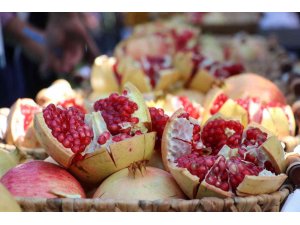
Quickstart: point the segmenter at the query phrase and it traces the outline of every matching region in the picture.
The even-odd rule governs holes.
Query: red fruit
[[[84,122],[84,114],[76,108],[61,109],[53,104],[49,104],[43,111],[43,116],[48,127],[52,131],[52,135],[66,148],[70,148],[74,153],[80,153],[84,151],[86,147],[91,141],[93,137],[93,132]]]
[[[20,165],[10,170],[2,177],[0,181],[10,192],[14,197],[46,198],[69,197],[80,197],[85,198],[85,194],[83,189],[79,183],[71,174],[61,167],[54,164],[42,161],[32,161]]]
[[[243,125],[236,121],[230,120],[229,121],[222,119],[216,119],[208,122],[203,128],[201,135],[201,139],[203,143],[206,147],[210,147],[212,150],[212,154],[217,154],[221,148],[225,145],[227,145],[232,148],[235,148],[239,146],[241,141],[243,130]]]

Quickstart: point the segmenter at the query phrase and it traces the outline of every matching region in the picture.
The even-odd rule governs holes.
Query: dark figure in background
[[[0,13],[0,22],[1,26],[0,53],[0,107],[9,107],[18,97],[29,97],[34,98],[37,92],[42,88],[47,86],[55,79],[57,74],[65,74],[71,72],[78,63],[84,58],[88,59],[91,63],[99,53],[98,49],[86,28],[84,17],[84,13],[32,13],[29,17],[29,22],[26,22],[17,17],[16,13]]]

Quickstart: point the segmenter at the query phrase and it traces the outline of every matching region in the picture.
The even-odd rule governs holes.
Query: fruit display
[[[291,190],[290,186],[291,176],[286,169],[291,165],[288,156],[299,142],[299,103],[291,107],[289,99],[279,83],[273,80],[266,74],[258,74],[248,66],[267,59],[266,40],[241,34],[223,42],[216,37],[203,35],[197,26],[192,26],[188,20],[175,18],[164,21],[158,21],[135,26],[129,38],[120,42],[116,47],[113,56],[103,55],[96,57],[91,67],[89,88],[83,85],[75,90],[67,80],[59,79],[38,93],[35,99],[23,98],[18,100],[9,108],[0,108],[0,211],[189,211],[277,211]],[[205,23],[216,20],[223,24],[223,14],[209,15],[201,14]],[[43,157],[31,153],[40,151],[44,153]]]

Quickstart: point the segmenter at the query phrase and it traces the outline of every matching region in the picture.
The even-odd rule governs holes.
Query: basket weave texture
[[[222,199],[218,198],[210,197],[192,200],[182,200],[176,199],[168,200],[146,201],[141,200],[137,201],[123,201],[96,199],[69,199],[65,198],[49,199],[41,199],[37,198],[33,199],[25,198],[18,198],[18,201],[24,211],[31,212],[41,212],[39,211],[48,212],[257,212],[266,211],[279,212],[281,204],[282,204],[289,194],[290,190],[284,187],[282,190],[267,195],[267,194],[255,196],[243,197],[238,197]]]

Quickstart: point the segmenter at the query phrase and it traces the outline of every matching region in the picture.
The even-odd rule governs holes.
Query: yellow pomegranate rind
[[[128,139],[118,142],[113,143],[107,148],[109,149],[103,148],[97,150],[93,153],[87,154],[84,160],[76,162],[69,167],[70,171],[79,179],[84,182],[91,183],[95,184],[101,182],[105,178],[110,175],[124,168],[128,167],[131,163],[145,160],[148,161],[151,159],[155,143],[156,132],[152,132],[141,135],[138,135]]]
[[[186,197],[180,189],[172,176],[167,172],[157,168],[149,167],[138,169],[131,171],[127,168],[115,173],[102,182],[92,198],[110,199],[133,200],[148,200],[150,201],[166,199],[185,199]],[[120,189],[120,185],[126,187]]]
[[[6,143],[11,145],[15,145],[20,148],[36,148],[40,147],[40,144],[37,139],[36,136],[32,122],[29,126],[28,129],[24,134],[24,117],[19,109],[22,104],[29,105],[35,107],[39,107],[32,99],[24,98],[23,99],[19,99],[15,102],[11,108],[10,112],[7,119],[8,123],[7,124],[6,139]]]
[[[179,71],[180,77],[180,78],[183,82],[187,82],[189,79],[191,75],[193,67],[192,57],[193,53],[191,52],[186,53],[182,52],[178,52],[174,57],[174,62],[175,68]]]
[[[120,88],[116,77],[113,70],[113,66],[116,62],[115,58],[106,56],[107,55],[103,55],[98,57],[97,57],[94,62],[91,73],[91,85],[94,91],[98,93],[102,93],[119,92]]]
[[[17,202],[6,188],[1,184],[0,185],[0,212],[20,212],[22,211],[20,207]]]
[[[190,83],[189,87],[192,89],[205,93],[206,93],[210,90],[214,83],[215,79],[212,74],[210,74],[207,70],[201,69],[200,71],[199,69]]]
[[[280,188],[287,178],[287,174],[280,174],[276,176],[251,176],[247,175],[237,188],[237,191],[238,195],[256,195],[270,193],[277,191]]]

